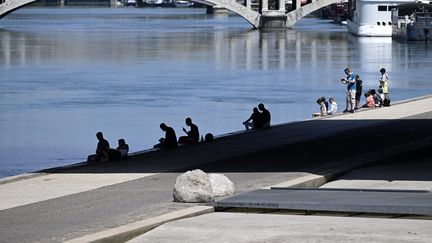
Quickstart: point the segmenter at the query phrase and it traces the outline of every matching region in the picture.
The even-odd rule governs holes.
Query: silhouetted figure
[[[183,130],[187,135],[188,136],[181,136],[179,139],[178,143],[181,144],[187,144],[198,143],[199,141],[199,131],[198,127],[194,124],[193,125],[192,120],[189,116],[185,121],[186,125],[190,127],[190,129],[188,132],[184,127]]]
[[[327,111],[328,109],[329,111],[329,103],[323,95],[321,98],[321,99],[324,103]]]
[[[269,128],[270,126],[271,119],[271,115],[269,111],[266,109],[265,108],[263,104],[261,102],[258,106],[258,108],[261,112],[263,125],[263,128]]]
[[[95,160],[99,162],[102,161],[108,160],[108,158],[106,152],[110,147],[109,143],[108,141],[104,139],[102,132],[97,132],[96,136],[98,140],[98,142],[96,150],[96,156]]]
[[[205,136],[205,142],[210,142],[214,141],[214,137],[212,133],[207,133]]]
[[[118,142],[118,146],[116,150],[120,152],[121,158],[121,160],[127,160],[128,156],[129,148],[128,143],[127,145],[124,139],[119,139]]]
[[[161,130],[165,132],[165,138],[158,139],[160,143],[154,146],[154,148],[176,148],[178,147],[177,138],[175,132],[173,128],[169,127],[164,123],[161,123],[160,126]]]
[[[251,128],[254,129],[261,128],[263,127],[262,116],[263,115],[259,112],[258,108],[254,107],[253,110],[253,112],[249,118],[245,121],[242,123],[245,127],[247,131],[248,130]],[[253,122],[250,122],[251,121]]]

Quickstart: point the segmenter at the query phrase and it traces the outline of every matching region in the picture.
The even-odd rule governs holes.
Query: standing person
[[[355,76],[354,75],[350,68],[346,68],[344,71],[347,76],[345,79],[341,79],[341,82],[347,85],[346,100],[346,109],[343,111],[344,113],[349,112],[354,113],[355,104],[356,90]]]
[[[258,109],[259,108],[254,107],[253,110],[253,112],[249,118],[245,121],[242,123],[245,127],[247,131],[248,130],[251,128],[254,129],[261,128],[263,127],[262,120],[262,116]],[[253,122],[250,122],[251,121]]]
[[[270,126],[271,119],[271,115],[269,111],[266,109],[262,103],[261,102],[258,106],[259,111],[261,111],[263,126],[263,128],[269,128]]]
[[[165,137],[159,139],[159,144],[154,145],[154,148],[176,148],[178,147],[177,138],[175,132],[173,128],[169,127],[164,123],[161,123],[160,126],[161,130],[165,132]]]
[[[199,141],[199,131],[198,126],[192,123],[192,119],[189,117],[187,117],[185,121],[186,125],[190,127],[190,131],[187,131],[184,127],[183,130],[187,135],[188,136],[182,136],[180,137],[178,142],[181,144],[196,143],[200,142]]]
[[[384,67],[380,69],[381,77],[379,81],[380,82],[379,89],[382,89],[382,93],[385,95],[388,95],[388,80],[389,78]]]
[[[320,112],[318,113],[313,113],[312,116],[313,118],[322,116],[326,116],[327,114],[327,109],[324,101],[326,100],[322,99],[325,97],[320,97],[322,98],[318,98],[316,102],[317,102],[317,103],[320,107]]]
[[[100,161],[104,160],[108,160],[108,156],[106,152],[109,150],[110,146],[108,141],[104,139],[103,134],[102,132],[97,132],[96,136],[98,140],[98,142],[96,150],[96,161],[100,162]]]
[[[335,102],[333,97],[329,99],[329,105],[330,107],[328,111],[327,109],[327,114],[329,115],[333,115],[337,113],[337,103]]]
[[[356,87],[356,95],[355,97],[356,101],[356,105],[355,109],[360,109],[361,107],[361,103],[360,105],[361,100],[362,88],[362,83],[363,81],[361,80],[359,75],[355,75]]]

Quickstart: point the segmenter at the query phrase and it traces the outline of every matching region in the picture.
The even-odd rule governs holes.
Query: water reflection
[[[333,97],[343,107],[345,88],[339,81],[346,66],[350,66],[363,77],[365,88],[377,87],[378,69],[385,66],[390,74],[392,99],[396,100],[431,93],[430,79],[431,53],[424,44],[403,44],[375,38],[357,38],[347,34],[345,28],[318,19],[308,18],[299,22],[294,29],[283,31],[267,31],[251,30],[249,23],[233,15],[211,16],[198,9],[88,9],[76,8],[52,9],[24,8],[2,22],[0,33],[0,106],[2,113],[0,120],[0,177],[39,168],[79,161],[94,151],[96,131],[102,130],[112,144],[120,137],[125,138],[133,151],[151,147],[160,136],[159,123],[163,121],[179,131],[184,124],[184,118],[190,115],[202,131],[220,134],[243,129],[241,122],[249,116],[252,107],[263,101],[271,111],[274,124],[308,118],[316,108],[315,99],[322,96]]]
[[[297,71],[307,66],[315,69],[322,59],[326,59],[326,65],[330,67],[335,62],[351,62],[354,57],[348,57],[348,46],[362,48],[362,41],[345,42],[345,35],[318,34],[298,32],[290,30],[282,31],[270,31],[246,30],[233,32],[227,31],[180,33],[157,33],[152,35],[136,33],[129,34],[127,39],[123,33],[115,32],[104,32],[102,37],[102,33],[89,33],[85,31],[68,33],[56,31],[43,34],[35,32],[21,32],[10,30],[0,30],[1,59],[0,64],[4,66],[19,65],[41,65],[46,62],[63,60],[71,64],[84,62],[88,60],[99,61],[110,60],[125,61],[138,60],[142,61],[161,60],[172,58],[177,60],[208,61],[214,61],[218,69],[223,69],[228,62],[231,70],[242,69],[258,69],[262,70],[275,69],[283,70],[294,67]],[[376,47],[368,42],[367,47],[379,50],[368,59],[390,58],[392,54],[385,51],[388,46],[376,45]],[[387,45],[392,46],[390,41]]]

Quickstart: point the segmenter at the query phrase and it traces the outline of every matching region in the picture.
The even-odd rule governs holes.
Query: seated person
[[[261,111],[263,128],[270,128],[271,116],[270,112],[266,109],[262,103],[261,102],[258,106],[259,111]]]
[[[318,98],[316,102],[317,102],[317,103],[320,107],[320,112],[318,113],[313,113],[312,116],[313,118],[322,116],[326,116],[327,115],[327,111],[325,103],[323,97],[319,98]]]
[[[366,92],[364,96],[365,96],[366,100],[366,104],[365,104],[361,107],[366,108],[375,108],[375,103],[372,95],[368,92]]]
[[[327,110],[327,114],[329,115],[332,115],[336,114],[337,110],[337,104],[334,100],[334,98],[330,98],[329,101],[329,107],[331,107]]]
[[[161,123],[160,126],[161,130],[165,132],[165,137],[159,139],[159,144],[154,145],[154,148],[176,148],[178,147],[177,138],[175,132],[173,128],[169,127],[164,123]]]
[[[262,116],[258,109],[259,108],[254,107],[253,110],[253,112],[249,118],[245,121],[242,123],[245,127],[247,131],[248,130],[251,128],[253,129],[257,128],[261,128],[263,127],[262,120]],[[253,122],[250,122],[251,121]]]
[[[186,125],[190,127],[190,131],[187,131],[184,127],[183,130],[187,135],[188,136],[181,136],[179,139],[178,143],[181,144],[187,144],[198,143],[199,141],[199,131],[198,127],[194,124],[193,124],[191,119],[189,116],[185,121]]]
[[[212,133],[207,133],[205,136],[205,142],[210,142],[214,141],[214,137]]]
[[[380,95],[377,94],[375,89],[371,89],[368,91],[369,93],[373,98],[375,105],[375,107],[382,107],[383,105],[383,101],[380,96]]]
[[[110,146],[107,140],[104,139],[102,132],[97,132],[96,136],[98,140],[98,142],[95,154],[93,155],[89,155],[87,161],[88,162],[99,162],[108,160],[107,154],[105,152]]]
[[[129,148],[128,144],[126,144],[124,139],[119,139],[118,142],[118,146],[116,150],[120,152],[121,158],[121,160],[127,160],[128,156]]]

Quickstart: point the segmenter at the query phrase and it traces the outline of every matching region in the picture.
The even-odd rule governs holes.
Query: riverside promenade
[[[149,151],[132,156],[128,162],[109,163],[90,165],[80,164],[73,166],[48,170],[4,179],[0,180],[0,238],[5,242],[60,242],[64,241],[85,242],[106,239],[121,241],[138,235],[166,221],[198,214],[212,212],[212,207],[199,204],[172,203],[172,189],[176,176],[185,171],[198,168],[208,172],[225,173],[234,183],[238,193],[274,185],[287,186],[317,187],[345,172],[384,160],[402,158],[407,154],[431,147],[432,131],[430,127],[432,116],[432,97],[428,96],[397,103],[390,107],[274,126],[267,130],[234,133],[217,138],[214,142],[182,147],[174,151]]]

